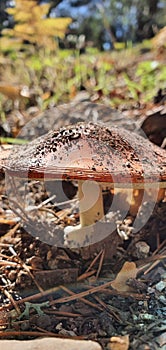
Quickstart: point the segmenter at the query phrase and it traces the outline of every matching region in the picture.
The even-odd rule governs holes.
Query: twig
[[[102,308],[95,304],[83,298],[80,298],[81,301],[88,305],[101,311],[102,311]],[[72,296],[76,296],[78,294],[76,294],[70,290],[66,287],[64,286],[62,286],[60,287],[70,295]],[[50,302],[50,305],[53,305],[54,301],[54,300]]]
[[[86,271],[87,272],[92,268],[101,255],[103,251],[104,250],[100,250],[100,251],[97,255],[93,260],[89,266]]]
[[[60,286],[52,288],[51,288],[45,291],[43,291],[34,295],[31,295],[22,299],[19,300],[15,303],[20,304],[22,304],[26,302],[31,302],[37,300],[41,298],[50,295],[48,294],[52,294],[56,292],[57,291],[59,291],[60,287]],[[4,308],[6,307],[4,304]]]
[[[54,314],[58,316],[59,315],[65,317],[76,317],[83,316],[79,313],[75,313],[62,311],[52,310],[43,309],[43,310],[46,314],[50,314],[53,315],[51,314],[55,315]]]
[[[152,256],[156,255],[156,253],[158,253],[160,249],[162,249],[166,244],[166,238],[157,248],[153,253]]]
[[[81,275],[77,278],[77,281],[81,281],[85,279],[90,277],[96,273],[96,270],[94,270],[87,272],[87,271]]]
[[[103,248],[92,261],[91,263],[85,272],[77,278],[77,281],[82,281],[82,280],[87,278],[93,275],[96,271],[96,270],[89,271],[91,270],[91,269],[95,264],[100,257],[101,257],[99,264],[99,267],[97,272],[96,279],[97,279],[101,270],[102,264],[104,258],[103,253]],[[105,250],[104,253],[105,255]]]
[[[96,276],[96,280],[97,280],[101,271],[103,264],[105,253],[105,249],[102,250],[104,251],[102,251],[99,263],[99,265]]]
[[[77,294],[72,295],[68,297],[64,297],[51,301],[51,305],[57,304],[60,303],[64,303],[78,299],[80,299],[86,296],[91,295],[102,290],[103,288],[107,288],[107,287],[111,286],[112,282],[113,281],[110,281],[108,282],[103,285],[91,288],[90,290],[81,292]],[[60,287],[64,288],[63,286]]]
[[[52,305],[60,303],[64,303],[72,301],[77,299],[81,299],[82,298],[93,294],[104,290],[111,286],[112,282],[113,281],[110,281],[102,285],[95,287],[92,288],[87,291],[84,291],[77,294],[72,295],[68,297],[64,297],[51,301],[50,305],[51,304]],[[118,291],[114,290],[109,290],[110,294],[115,295],[122,295],[126,297],[132,296],[131,295],[131,293],[123,292],[124,293],[120,292],[120,294]],[[149,299],[149,297],[147,296],[142,296],[143,299]],[[134,299],[136,295],[135,293],[134,293],[133,294]],[[138,295],[137,293],[137,297],[140,298],[140,294]]]
[[[117,320],[115,321],[122,322],[122,320],[120,318],[112,308],[111,310],[111,307],[104,303],[98,296],[94,296],[95,300],[98,301],[99,304],[102,305],[103,308],[112,316]]]
[[[21,311],[19,307],[11,295],[8,291],[4,289],[3,292],[9,300],[14,307],[18,315],[22,314],[21,313]]]

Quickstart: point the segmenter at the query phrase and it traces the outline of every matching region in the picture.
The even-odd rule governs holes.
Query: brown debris
[[[42,280],[42,288],[45,289],[49,288],[52,286],[52,282],[54,279],[54,285],[57,285],[67,283],[72,283],[76,282],[78,275],[78,269],[76,268],[69,268],[65,269],[61,268],[62,269],[48,270],[44,270],[34,271],[34,274],[33,272],[36,281],[40,284]]]

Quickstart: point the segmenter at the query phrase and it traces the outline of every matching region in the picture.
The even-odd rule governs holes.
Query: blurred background
[[[165,25],[166,19],[166,4],[164,0],[123,0],[119,1],[113,0],[51,0],[41,0],[35,2],[39,4],[51,4],[47,16],[52,18],[61,17],[72,17],[72,23],[69,27],[66,37],[68,37],[68,41],[61,41],[61,47],[66,46],[74,45],[74,36],[82,34],[85,35],[86,44],[97,47],[101,50],[108,50],[114,47],[116,41],[125,43],[126,45],[130,42],[135,43],[153,37],[157,32],[161,28]],[[17,5],[18,1],[10,0],[1,0],[0,9],[0,30],[8,27],[12,28],[14,25],[14,18],[8,14],[5,10],[8,7],[12,7]],[[26,1],[22,0],[22,4]]]
[[[0,128],[1,136],[14,138],[28,121],[37,116],[42,112],[61,104],[72,102],[82,92],[87,93],[85,98],[92,102],[99,102],[122,111],[135,109],[135,114],[143,113],[152,108],[153,98],[157,96],[155,101],[160,101],[165,96],[166,56],[166,2],[162,0],[123,0],[119,1],[111,0],[44,0],[40,1],[34,0],[0,0]]]

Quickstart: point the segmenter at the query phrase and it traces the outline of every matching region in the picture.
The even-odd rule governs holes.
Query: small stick
[[[96,270],[91,270],[93,271],[86,272],[81,275],[77,278],[77,281],[81,281],[85,279],[90,277],[96,273]]]
[[[93,260],[86,271],[87,272],[91,269],[99,258],[103,251],[104,250],[100,250],[100,251],[97,255]]]
[[[11,295],[8,291],[4,289],[4,291],[3,292],[10,301],[11,303],[14,307],[18,315],[22,314],[21,313],[21,311],[19,307]]]
[[[105,249],[103,249],[99,263],[99,265],[96,276],[96,280],[97,280],[101,271],[103,264],[105,253]]]
[[[101,311],[102,311],[102,308],[95,304],[83,298],[80,298],[81,301],[88,305]],[[66,287],[64,286],[62,286],[60,287],[70,295],[72,296],[76,296],[77,295]],[[54,300],[50,302],[50,305],[53,305],[54,304]]]
[[[52,315],[53,314],[54,316],[54,314],[58,316],[58,315],[66,317],[76,317],[83,316],[79,313],[75,313],[62,311],[52,310],[47,310],[43,309],[45,313]]]
[[[101,304],[102,306],[105,310],[107,310],[108,313],[116,319],[116,321],[121,322],[123,321],[120,319],[120,318],[110,306],[108,308],[107,304],[104,303],[98,296],[94,296],[95,300],[99,302],[100,306]]]

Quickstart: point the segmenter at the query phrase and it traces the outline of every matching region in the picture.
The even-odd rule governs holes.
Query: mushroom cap
[[[7,174],[21,178],[45,180],[57,179],[94,180],[99,182],[125,184],[130,183],[138,184],[136,185],[142,187],[144,182],[152,183],[160,182],[163,187],[166,180],[166,152],[142,137],[136,134],[121,128],[113,127],[108,128],[100,124],[86,123],[82,122],[75,125],[70,125],[59,129],[51,131],[27,144],[19,147],[12,152],[6,165]]]

